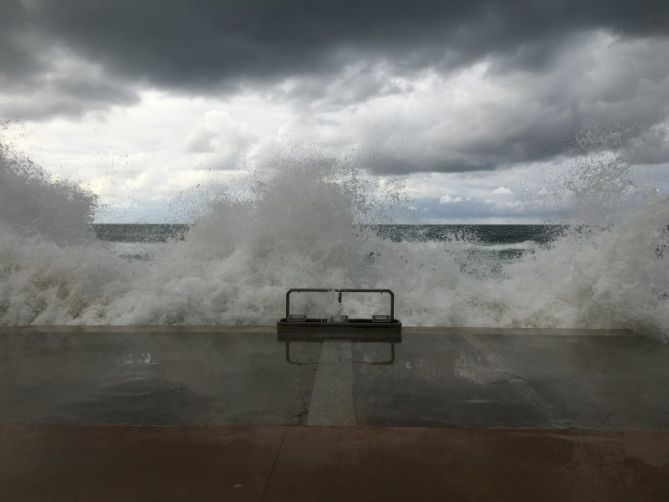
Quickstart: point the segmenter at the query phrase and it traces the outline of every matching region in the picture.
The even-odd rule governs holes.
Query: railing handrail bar
[[[391,321],[395,321],[394,312],[394,292],[389,289],[372,289],[350,288],[292,288],[286,291],[286,319],[288,319],[290,315],[290,296],[292,293],[313,292],[321,292],[328,293],[326,292],[338,293],[338,300],[341,304],[341,293],[372,293],[389,294],[390,298],[390,317]]]

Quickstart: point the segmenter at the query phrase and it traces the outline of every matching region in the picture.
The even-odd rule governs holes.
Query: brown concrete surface
[[[170,426],[143,426],[4,425],[0,427],[0,501],[207,501],[211,500],[320,501],[534,501],[669,501],[669,432],[595,432],[433,428]]]

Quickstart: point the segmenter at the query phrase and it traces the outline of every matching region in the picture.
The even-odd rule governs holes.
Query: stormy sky
[[[477,1],[219,0],[197,1],[137,0],[0,0],[0,118],[11,121],[2,136],[55,175],[71,177],[97,192],[104,207],[99,218],[105,221],[160,221],[174,217],[174,207],[202,197],[210,187],[241,184],[253,162],[300,149],[353,160],[377,185],[400,179],[413,199],[411,206],[418,220],[528,221],[559,214],[560,209],[540,197],[546,179],[574,168],[576,159],[611,151],[632,165],[636,182],[669,193],[669,1]]]

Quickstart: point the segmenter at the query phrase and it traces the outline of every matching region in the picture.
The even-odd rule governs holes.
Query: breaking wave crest
[[[9,228],[20,235],[38,235],[57,242],[81,241],[90,237],[89,232],[94,213],[96,199],[93,194],[68,181],[50,179],[42,169],[27,158],[17,154],[0,141],[0,224],[4,227],[2,235],[6,235]]]
[[[397,292],[397,315],[406,325],[625,328],[667,337],[669,329],[669,198],[655,195],[620,221],[595,230],[567,231],[556,241],[505,265],[501,273],[485,275],[470,273],[456,244],[445,242],[394,242],[357,223],[372,221],[379,210],[354,169],[318,158],[264,171],[250,196],[239,198],[224,197],[191,229],[185,240],[158,245],[150,261],[125,260],[94,239],[88,230],[95,201],[91,195],[71,184],[51,181],[27,160],[11,156],[5,147],[0,156],[0,325],[56,324],[253,324],[274,322],[282,313],[285,290],[292,287],[358,287],[391,288]],[[351,314],[374,310],[376,299],[354,298],[345,306]],[[297,307],[306,312],[325,307],[318,298],[307,298]]]

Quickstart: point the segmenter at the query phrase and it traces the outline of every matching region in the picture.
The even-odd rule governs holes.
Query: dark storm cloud
[[[30,38],[25,36],[27,28],[27,16],[22,7],[16,2],[10,0],[0,6],[0,83],[6,86],[14,82],[18,82],[30,75],[44,70],[44,66],[39,61],[37,47],[31,46]]]
[[[149,86],[191,94],[233,92],[239,88],[263,90],[270,98],[286,100],[316,113],[331,112],[380,96],[411,92],[410,84],[428,70],[443,76],[483,60],[488,63],[488,77],[519,88],[526,97],[523,104],[494,103],[485,109],[484,127],[462,120],[463,127],[455,132],[441,124],[448,109],[419,112],[425,118],[410,123],[390,114],[367,120],[368,129],[360,134],[373,172],[454,171],[485,170],[511,164],[543,160],[568,153],[575,132],[590,121],[623,124],[630,159],[664,162],[669,158],[666,130],[661,127],[669,112],[669,65],[664,42],[669,39],[669,3],[665,0],[608,1],[546,0],[487,1],[475,0],[388,1],[333,0],[211,0],[191,1],[145,0],[2,0],[0,23],[0,78],[5,94],[19,98],[6,100],[2,113],[20,118],[78,113],[136,101],[138,88]],[[634,42],[633,50],[615,48],[616,57],[571,64],[594,32],[609,32],[620,40]],[[404,76],[404,88],[388,77]]]
[[[335,69],[352,58],[387,58],[399,65],[420,66],[464,64],[487,54],[507,54],[514,64],[533,66],[544,64],[554,49],[568,33],[584,29],[607,28],[624,35],[643,36],[666,34],[669,24],[669,4],[665,1],[577,1],[543,0],[506,2],[465,0],[437,1],[282,0],[176,1],[154,0],[30,0],[24,13],[39,31],[85,55],[133,78],[145,78],[159,85],[189,87],[242,79],[261,79]]]
[[[104,69],[92,63],[83,61],[76,55],[76,51],[67,50],[57,38],[46,34],[43,30],[43,26],[26,6],[32,3],[28,1],[3,0],[0,6],[0,119],[15,119],[38,118],[54,115],[77,115],[93,109],[104,109],[117,104],[126,105],[135,102],[137,97],[130,83],[112,78],[104,74]]]

